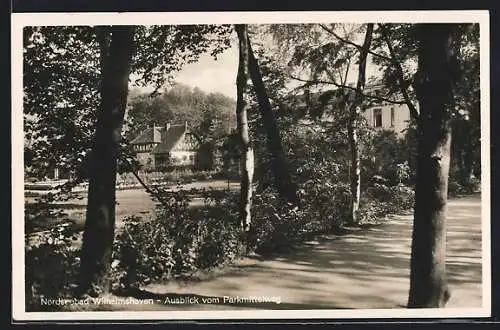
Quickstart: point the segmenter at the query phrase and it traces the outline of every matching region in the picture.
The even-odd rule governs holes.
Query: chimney
[[[169,130],[171,125],[170,122],[167,122],[165,125],[165,130],[168,131]]]
[[[153,136],[153,142],[156,143],[160,143],[161,141],[160,132],[156,129],[159,128],[154,122],[152,126]]]
[[[185,126],[185,130],[187,130],[188,125],[187,121],[185,121],[185,125],[183,126]]]

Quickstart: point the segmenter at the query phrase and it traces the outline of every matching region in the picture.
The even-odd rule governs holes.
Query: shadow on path
[[[292,252],[265,259],[259,258],[246,258],[239,260],[220,276],[197,282],[158,284],[148,286],[146,291],[137,292],[136,295],[158,300],[155,309],[218,309],[252,308],[265,309],[331,309],[400,308],[406,305],[409,287],[409,280],[412,215],[392,216],[386,224],[350,233],[342,236],[326,235],[305,243]],[[449,201],[447,232],[447,270],[452,296],[447,307],[481,307],[481,219],[480,196],[476,195]],[[272,303],[224,304],[224,297],[280,297],[281,304]],[[186,305],[166,305],[160,302],[164,297],[196,296],[200,304]],[[204,304],[200,301],[215,297],[219,303]]]

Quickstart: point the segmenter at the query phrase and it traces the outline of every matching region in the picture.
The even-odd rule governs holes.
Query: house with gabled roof
[[[193,134],[189,132],[187,122],[179,125],[173,125],[169,123],[162,126],[154,124],[143,131],[134,139],[130,142],[136,154],[138,160],[143,167],[148,170],[159,170],[169,168],[195,166],[196,157],[199,147],[199,143]]]

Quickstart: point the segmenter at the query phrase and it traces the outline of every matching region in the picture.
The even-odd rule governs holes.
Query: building
[[[382,102],[381,104],[363,109],[362,114],[372,128],[383,130],[390,130],[395,132],[399,137],[403,137],[407,128],[408,128],[410,119],[410,112],[408,106],[405,104],[398,104],[386,102]],[[364,93],[378,96],[383,88],[384,87],[380,84],[373,83],[366,86]],[[391,98],[398,99],[403,99],[402,95],[399,93],[395,93]]]
[[[405,130],[408,128],[410,117],[410,113],[407,104],[389,104],[388,103],[368,108],[362,111],[362,116],[366,119],[370,126],[376,129],[387,130],[391,130],[401,137],[405,134]]]
[[[196,157],[199,146],[195,136],[188,131],[187,123],[179,125],[172,125],[168,122],[165,126],[161,126],[154,124],[143,131],[136,138],[131,141],[131,145],[136,153],[139,163],[147,170],[158,170],[179,167],[190,167],[195,165]]]
[[[410,112],[407,104],[400,104],[386,102],[361,108],[361,114],[370,126],[378,130],[387,130],[394,131],[399,137],[403,137],[409,125],[410,117]],[[331,90],[331,91],[311,93],[307,92],[293,100],[304,113],[316,111],[324,121],[336,121],[335,117],[327,113],[323,113],[325,109],[325,105],[321,100],[321,96],[330,94],[334,96],[327,97],[327,103],[329,107],[337,107],[340,101],[341,94],[340,90]],[[379,84],[371,84],[365,88],[364,93],[368,95],[378,95],[383,87]],[[354,97],[354,90],[348,89],[352,96],[351,101]],[[403,98],[399,95],[395,95],[394,99]],[[317,111],[314,109],[321,109],[321,111]]]

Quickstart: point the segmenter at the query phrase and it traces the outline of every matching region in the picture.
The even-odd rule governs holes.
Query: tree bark
[[[351,193],[351,222],[356,223],[359,221],[357,216],[360,203],[361,180],[360,169],[360,156],[357,127],[360,115],[361,106],[363,99],[363,94],[366,78],[366,61],[372,39],[373,29],[373,24],[369,23],[367,27],[363,44],[360,50],[359,64],[358,69],[358,77],[354,100],[350,103],[349,110],[349,119],[347,124],[348,138],[351,157],[350,185]]]
[[[279,128],[276,123],[265,85],[264,85],[258,62],[254,55],[248,35],[247,34],[249,59],[249,69],[250,75],[257,97],[260,112],[263,120],[263,124],[266,131],[268,148],[272,157],[271,162],[271,166],[275,179],[276,188],[281,196],[290,202],[295,205],[299,205],[299,198],[297,192],[297,186],[293,181],[290,172],[289,166],[282,146],[280,132]]]
[[[115,225],[115,192],[117,165],[117,159],[127,98],[130,65],[133,49],[134,27],[124,26],[115,26],[109,28],[108,32],[101,28],[101,107],[99,111],[92,153],[92,159],[89,185],[87,211],[82,247],[80,289],[81,293],[88,293],[93,295],[109,291],[110,285],[107,275],[110,268]]]
[[[240,222],[244,231],[247,232],[250,230],[251,220],[251,204],[253,187],[252,187],[254,168],[254,158],[253,149],[250,142],[247,113],[248,109],[248,105],[245,98],[249,76],[248,67],[249,59],[247,25],[235,25],[235,29],[237,33],[239,42],[239,64],[237,76],[237,97],[236,114],[241,155],[240,161],[241,167],[240,198],[240,213],[239,211]]]
[[[451,129],[451,113],[453,106],[453,68],[451,64],[454,56],[452,45],[452,34],[453,24],[423,24],[417,27],[418,49],[417,96],[420,106],[420,119],[418,123],[418,137],[417,176],[412,243],[410,287],[408,307],[413,308],[433,308],[444,307],[450,296],[446,278],[445,260],[446,256],[446,225],[448,178],[450,163]]]

